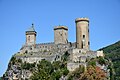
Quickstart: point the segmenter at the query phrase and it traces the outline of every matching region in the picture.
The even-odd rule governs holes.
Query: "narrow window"
[[[66,37],[66,32],[65,35]]]
[[[85,38],[85,35],[83,35],[83,38]]]
[[[81,50],[79,50],[79,53],[81,53]]]
[[[82,44],[82,48],[84,48],[85,44],[85,35],[83,35]]]
[[[30,42],[30,36],[28,36],[28,42]]]
[[[90,42],[88,40],[88,45],[90,45]]]
[[[59,33],[62,37],[62,32],[60,32]]]

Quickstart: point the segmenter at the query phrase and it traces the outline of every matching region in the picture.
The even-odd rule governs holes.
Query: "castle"
[[[37,63],[43,59],[50,61],[50,62],[57,61],[61,60],[61,56],[67,51],[70,55],[70,58],[68,62],[67,63],[67,67],[69,71],[73,71],[81,65],[84,65],[86,67],[87,64],[86,61],[89,57],[89,59],[94,58],[101,56],[104,56],[103,51],[94,51],[90,50],[89,32],[89,19],[87,18],[78,18],[75,20],[76,26],[76,42],[69,42],[68,37],[68,27],[64,26],[58,26],[54,27],[54,42],[46,43],[44,43],[36,44],[36,39],[37,33],[34,28],[34,24],[25,32],[26,36],[26,41],[25,45],[23,45],[19,52],[14,55],[17,59],[21,59],[22,61],[23,62],[32,63],[36,62]],[[24,78],[29,78],[30,76],[30,72],[28,71],[29,74],[25,74],[23,73],[26,71],[22,71],[22,72],[19,76],[21,75],[23,79]],[[8,70],[8,74],[10,73]],[[27,75],[27,77],[25,76]]]
[[[77,67],[81,64],[75,63],[73,62],[78,62],[82,61],[85,62],[87,57],[89,56],[91,58],[99,57],[100,56],[104,56],[103,53],[103,51],[91,51],[90,49],[89,32],[89,19],[87,18],[78,18],[75,20],[76,26],[76,42],[72,42],[74,43],[68,41],[68,27],[64,26],[58,26],[54,27],[54,42],[48,43],[46,43],[36,44],[36,37],[37,33],[34,28],[34,25],[32,24],[31,28],[29,28],[26,32],[26,42],[24,46],[23,45],[21,49],[20,50],[20,54],[15,55],[17,56],[15,57],[20,58],[24,61],[31,63],[40,61],[41,59],[45,59],[51,61],[51,62],[55,60],[60,60],[62,55],[67,51],[70,53],[70,63],[68,63],[68,69],[71,71],[73,71],[75,68],[75,65],[77,65],[76,68]],[[24,55],[22,57],[22,54],[26,54]]]
[[[35,51],[35,49],[43,50],[47,49],[45,50],[50,50],[52,48],[56,47],[57,44],[57,46],[60,45],[65,45],[63,46],[68,47],[80,49],[84,49],[89,50],[89,44],[90,46],[89,37],[89,19],[87,18],[78,18],[75,20],[76,26],[76,42],[74,43],[69,42],[68,39],[68,28],[65,26],[56,26],[54,29],[54,42],[52,43],[46,43],[40,44],[36,44],[36,37],[37,33],[34,28],[34,26],[32,23],[32,27],[27,30],[26,33],[26,43],[21,49],[21,53],[24,53],[26,50],[26,52]]]

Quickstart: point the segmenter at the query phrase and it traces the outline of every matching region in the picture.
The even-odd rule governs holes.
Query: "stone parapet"
[[[85,21],[89,22],[89,18],[77,18],[76,17],[75,22],[83,21]]]
[[[69,30],[68,29],[68,27],[64,26],[58,26],[54,27],[54,30],[61,29]]]

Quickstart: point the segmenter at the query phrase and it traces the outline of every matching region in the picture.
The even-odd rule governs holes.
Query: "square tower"
[[[64,26],[58,26],[54,28],[54,43],[57,44],[67,44],[68,42],[68,28]]]
[[[35,47],[36,41],[36,35],[37,33],[34,28],[34,24],[32,24],[31,28],[29,28],[26,32],[26,45],[29,46],[34,45]]]

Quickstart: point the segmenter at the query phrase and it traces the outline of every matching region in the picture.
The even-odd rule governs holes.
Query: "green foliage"
[[[46,48],[43,52],[47,52]]]
[[[104,58],[102,57],[98,57],[97,60],[98,58],[98,63],[102,65],[107,63],[106,62]]]
[[[74,71],[70,73],[69,72],[68,79],[69,80],[75,80],[79,78],[80,77],[80,73],[81,75],[84,71],[85,73],[85,67],[82,65],[80,65],[79,68],[78,68]]]
[[[61,67],[62,63],[60,61],[56,61],[52,63],[54,70],[57,70]]]
[[[24,69],[29,70],[35,67],[36,64],[34,63],[27,63],[25,62],[21,64],[21,68]]]
[[[120,80],[120,67],[119,69],[120,65],[120,41],[119,41],[114,44],[108,46],[101,49],[99,50],[103,50],[105,54],[105,59],[106,57],[109,61],[109,58],[111,60],[113,64],[113,68],[115,69],[115,80]]]
[[[12,61],[16,60],[16,59],[13,55],[10,61]]]
[[[49,80],[52,70],[53,70],[52,65],[51,63],[45,60],[42,60],[42,62],[41,60],[37,66],[37,71],[36,69],[33,73],[33,77],[32,75],[31,78],[33,80]]]
[[[88,65],[95,66],[96,66],[96,59],[92,59],[88,61]]]
[[[45,60],[41,60],[43,61],[40,61],[38,65],[36,66],[38,66],[38,70],[42,70],[41,69],[45,71],[46,73],[51,74],[52,70],[53,72],[53,67],[51,63]]]
[[[63,75],[59,72],[61,71],[56,70],[58,71],[52,73],[50,79],[53,80],[59,80],[59,78]]]
[[[21,59],[17,59],[17,58],[13,56],[10,61],[9,65],[8,65],[9,67],[12,63],[12,65],[19,64],[20,63],[21,65],[22,61]]]
[[[12,61],[10,62],[14,65],[16,61],[16,58],[13,56],[10,61]]]
[[[110,65],[109,64],[108,69],[110,69],[110,80],[114,80],[114,74],[113,71],[114,73],[113,69],[114,71],[113,66],[111,62]]]
[[[65,66],[61,66],[64,64],[62,62],[58,61],[52,63],[48,61],[44,60],[42,60],[42,62],[41,60],[37,66],[36,70],[32,72],[34,73],[33,74],[30,79],[35,80],[59,80],[59,79],[62,75],[66,75],[70,72],[66,69],[68,68],[64,65]]]
[[[3,80],[1,76],[0,79],[1,80]]]
[[[63,75],[67,76],[67,75],[69,72],[70,71],[66,69],[68,68],[63,68],[62,72],[63,74]]]
[[[103,58],[105,57],[96,57],[98,58],[93,58],[89,60],[88,61],[88,66],[91,65],[92,66],[96,66],[96,62],[97,62],[101,65],[104,65],[102,64],[106,65],[107,63],[107,61]]]
[[[22,63],[22,60],[20,59],[17,60],[18,63]]]
[[[70,54],[66,51],[64,55],[62,56],[62,60],[63,62],[68,60]]]

